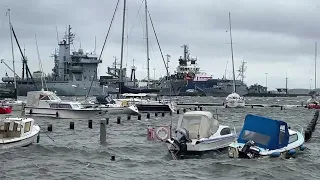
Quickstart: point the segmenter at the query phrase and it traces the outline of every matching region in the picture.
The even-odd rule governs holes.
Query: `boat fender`
[[[270,157],[278,157],[282,154],[279,152],[274,152],[270,154]]]
[[[30,109],[29,114],[31,115],[33,113],[32,109]]]
[[[154,140],[154,128],[152,127],[148,127],[147,132],[147,140]]]
[[[309,139],[310,141],[310,139],[312,135],[312,130],[307,129],[306,131],[305,129],[304,135],[305,141],[306,143]]]
[[[169,133],[167,128],[163,127],[159,127],[158,129],[157,127],[156,136],[159,140],[163,141],[167,139],[168,139]],[[160,136],[159,134],[161,131],[165,132],[165,135],[164,136]]]
[[[56,113],[56,116],[58,119],[59,115],[58,110]]]
[[[37,143],[39,143],[40,139],[40,132],[37,137]]]
[[[291,150],[287,151],[287,154],[290,155],[294,155],[296,153],[295,149],[289,149]]]
[[[302,151],[304,151],[306,147],[302,145],[300,147],[301,152]]]

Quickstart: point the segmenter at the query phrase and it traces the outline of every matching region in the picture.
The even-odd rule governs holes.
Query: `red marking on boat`
[[[320,109],[320,104],[309,104],[308,103],[307,108],[312,109]]]
[[[10,106],[1,106],[0,109],[0,114],[10,114],[12,111],[12,107]]]

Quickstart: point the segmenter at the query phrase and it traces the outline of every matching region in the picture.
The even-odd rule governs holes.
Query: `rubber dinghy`
[[[277,157],[282,156],[286,157],[290,157],[294,155],[298,151],[302,151],[306,148],[303,145],[305,140],[303,134],[302,135],[303,130],[302,128],[301,132],[289,129],[287,123],[279,120],[275,120],[268,118],[255,115],[248,114],[245,119],[243,127],[241,131],[237,140],[229,145],[228,151],[229,157],[234,158],[248,158],[250,159],[264,156]]]

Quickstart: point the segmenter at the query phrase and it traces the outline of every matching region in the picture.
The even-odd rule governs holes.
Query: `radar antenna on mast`
[[[239,74],[238,73],[237,80],[240,76],[241,79],[239,79],[243,82],[245,77],[245,73],[247,68],[248,67],[244,64],[248,63],[243,60],[241,63],[241,64],[238,70]]]

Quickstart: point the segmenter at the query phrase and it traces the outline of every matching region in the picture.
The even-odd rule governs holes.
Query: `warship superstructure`
[[[75,35],[71,32],[71,28],[69,24],[68,31],[62,41],[59,42],[59,50],[55,50],[55,53],[53,55],[54,63],[54,67],[52,70],[52,74],[45,76],[43,72],[41,71],[34,71],[31,79],[27,72],[25,77],[23,68],[22,74],[22,78],[18,77],[16,78],[17,86],[17,91],[19,96],[26,96],[27,92],[30,91],[40,90],[42,88],[46,90],[56,91],[59,96],[83,96],[87,94],[89,89],[90,89],[89,95],[100,95],[106,91],[113,92],[117,92],[116,84],[105,84],[105,86],[101,85],[98,77],[97,70],[99,64],[102,63],[98,56],[95,52],[84,53],[82,49],[75,51],[71,52],[71,46],[73,42]],[[6,84],[6,88],[14,88],[14,78],[6,76],[1,79]],[[42,79],[41,76],[44,76]]]
[[[161,95],[169,95],[170,92],[174,95],[180,95],[191,94],[213,96],[223,97],[233,92],[233,80],[224,77],[220,79],[214,79],[212,76],[200,71],[200,67],[197,63],[197,58],[191,58],[189,50],[188,45],[183,45],[184,53],[179,59],[179,64],[176,70],[173,74],[168,77],[166,76],[160,80],[159,86]],[[239,95],[244,95],[248,93],[248,89],[247,85],[243,81],[245,68],[243,63],[239,70],[241,79],[235,81],[237,91]],[[172,87],[171,91],[170,91],[170,87]],[[172,83],[172,86],[169,85]]]

